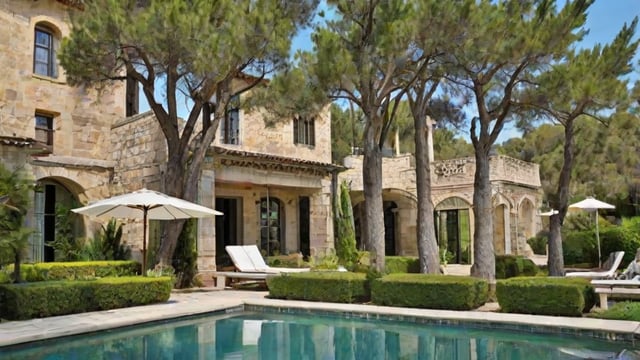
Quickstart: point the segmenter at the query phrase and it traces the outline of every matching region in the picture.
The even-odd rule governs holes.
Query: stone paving
[[[628,335],[636,338],[640,337],[640,322],[606,320],[587,318],[572,318],[495,313],[498,304],[487,304],[482,311],[452,311],[386,307],[373,305],[328,303],[266,299],[267,292],[253,291],[225,290],[223,291],[202,291],[187,293],[172,293],[170,300],[166,303],[96,312],[69,315],[23,321],[13,321],[0,324],[0,346],[4,346],[58,337],[73,335],[186,316],[226,310],[240,310],[246,307],[268,307],[298,309],[302,311],[334,311],[378,315],[386,315],[413,318],[417,317],[437,320],[444,319],[454,322],[496,323],[511,324],[513,328],[541,327],[554,328],[574,331],[602,331]]]

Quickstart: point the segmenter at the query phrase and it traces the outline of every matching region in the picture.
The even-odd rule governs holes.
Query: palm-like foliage
[[[33,183],[26,174],[19,170],[12,172],[0,165],[0,195],[2,199],[0,203],[0,254],[5,257],[11,257],[14,264],[14,282],[21,282],[20,271],[20,263],[29,243],[29,237],[31,230],[23,226],[26,214],[30,205],[31,195],[33,188]],[[9,262],[9,259],[2,258],[3,262]]]

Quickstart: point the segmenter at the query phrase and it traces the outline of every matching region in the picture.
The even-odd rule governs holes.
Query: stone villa
[[[152,113],[138,113],[137,86],[131,82],[116,83],[98,98],[94,90],[67,86],[63,70],[56,62],[56,50],[62,38],[69,34],[67,12],[79,4],[71,0],[8,1],[0,2],[0,22],[5,29],[0,38],[0,94],[0,160],[9,169],[23,168],[31,174],[38,185],[28,226],[35,228],[28,257],[32,261],[55,261],[54,252],[46,244],[55,239],[55,205],[64,204],[68,207],[143,188],[161,189],[167,146]],[[361,157],[351,156],[345,159],[344,166],[331,163],[330,118],[328,107],[314,118],[294,118],[266,128],[259,111],[250,112],[231,106],[202,169],[199,187],[199,203],[223,212],[224,216],[198,222],[198,263],[200,269],[214,269],[225,262],[223,246],[231,244],[257,244],[265,254],[301,252],[307,255],[333,248],[332,193],[338,181],[345,179],[351,183],[354,209],[358,219],[362,205]],[[505,157],[494,157],[491,164],[494,197],[495,247],[497,253],[525,253],[526,240],[540,229],[540,221],[536,214],[540,200],[540,183],[537,165]],[[449,263],[472,263],[473,214],[472,203],[474,159],[457,159],[434,163],[432,171],[438,236],[442,247],[447,248]],[[396,154],[383,160],[387,255],[416,255],[415,239],[416,209],[414,164],[412,156]],[[125,241],[134,247],[133,256],[139,256],[142,226],[139,221],[125,220]],[[80,219],[75,231],[79,237],[91,237],[100,224],[87,219]]]

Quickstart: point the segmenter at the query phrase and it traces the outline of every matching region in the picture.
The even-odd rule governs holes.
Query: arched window
[[[35,29],[34,44],[34,61],[33,70],[35,74],[54,78],[58,77],[56,54],[58,43],[54,32],[49,27],[41,25],[37,25]]]
[[[282,202],[278,199],[273,197],[261,198],[260,205],[260,247],[262,251],[266,256],[277,255],[282,253],[286,250],[282,247],[283,213]]]

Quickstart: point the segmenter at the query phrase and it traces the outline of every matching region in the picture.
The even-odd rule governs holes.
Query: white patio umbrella
[[[588,197],[583,200],[573,204],[569,205],[569,208],[578,208],[590,212],[594,212],[596,216],[596,236],[598,248],[598,263],[601,268],[601,252],[599,235],[598,214],[598,209],[615,209],[615,206],[598,200],[592,197]]]
[[[100,219],[111,218],[143,219],[143,248],[142,252],[143,258],[143,275],[145,275],[146,263],[147,224],[149,219],[156,220],[168,220],[209,217],[222,214],[221,212],[178,198],[169,196],[160,192],[144,189],[116,196],[98,201],[84,207],[73,209],[70,211]]]

